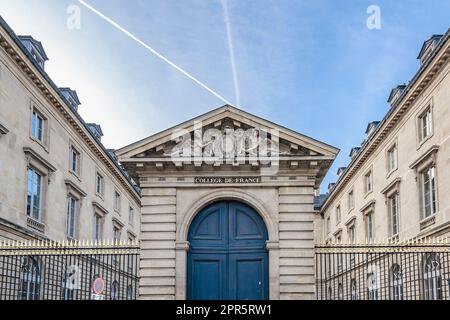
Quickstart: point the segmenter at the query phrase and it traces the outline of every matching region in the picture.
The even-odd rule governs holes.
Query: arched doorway
[[[188,256],[188,288],[187,297],[191,300],[263,300],[269,298],[268,255],[266,245],[268,234],[265,224],[261,217],[254,209],[247,205],[236,201],[220,201],[212,204],[200,211],[194,219],[189,229],[188,238],[190,249]]]

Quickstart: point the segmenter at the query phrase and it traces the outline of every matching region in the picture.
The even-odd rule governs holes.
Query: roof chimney
[[[18,37],[19,39],[28,51],[36,63],[43,69],[45,68],[45,62],[49,60],[42,45],[42,43],[36,40],[31,36],[29,35],[25,35],[21,36],[19,35]]]
[[[78,111],[78,108],[81,103],[79,99],[76,91],[71,89],[67,87],[62,87],[64,88],[59,88],[59,89],[61,93],[65,98],[69,104],[71,108],[75,110],[76,111]]]

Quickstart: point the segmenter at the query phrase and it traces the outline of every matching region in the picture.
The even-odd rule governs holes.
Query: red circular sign
[[[99,277],[100,278],[95,279],[92,286],[92,289],[95,294],[100,295],[103,293],[105,286],[104,281],[103,279]]]

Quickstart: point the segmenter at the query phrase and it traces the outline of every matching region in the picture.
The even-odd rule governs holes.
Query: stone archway
[[[236,188],[227,188],[213,191],[206,196],[202,196],[195,200],[186,212],[183,212],[183,218],[178,223],[176,235],[176,299],[183,300],[187,298],[187,254],[189,250],[188,233],[192,222],[198,213],[210,204],[220,201],[237,201],[246,204],[255,210],[261,217],[267,229],[268,237],[266,245],[269,255],[269,298],[273,300],[279,299],[279,243],[278,220],[276,212],[272,212],[258,199],[251,194]]]

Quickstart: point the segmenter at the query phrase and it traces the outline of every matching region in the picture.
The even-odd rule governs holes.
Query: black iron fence
[[[139,247],[138,243],[106,242],[60,242],[8,242],[0,244],[0,300],[136,300],[138,292],[138,265]]]
[[[366,244],[356,244],[346,245],[342,244],[320,245],[316,246],[316,292],[318,300],[450,300],[450,245],[445,241],[436,241],[431,242],[413,241],[402,243]]]

